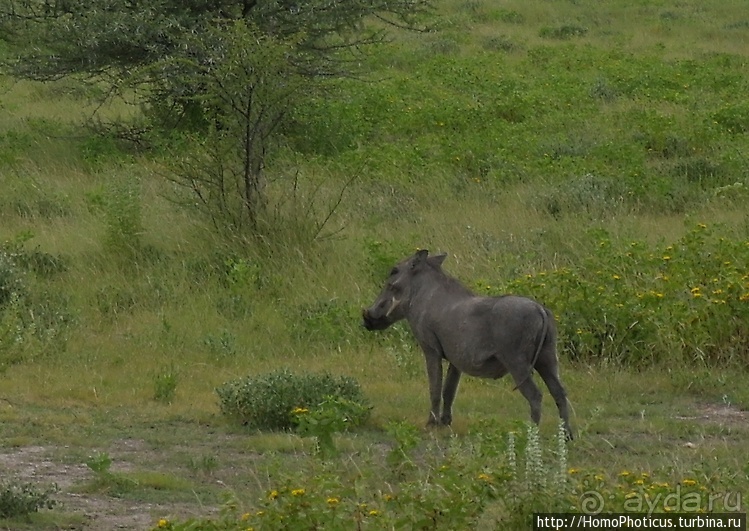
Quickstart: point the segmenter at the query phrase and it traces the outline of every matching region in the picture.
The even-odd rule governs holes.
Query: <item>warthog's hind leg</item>
[[[573,440],[573,433],[569,423],[569,415],[567,395],[566,391],[558,375],[558,364],[540,363],[536,367],[539,374],[544,381],[557,406],[559,411],[559,415],[562,420],[567,440]],[[556,360],[556,355],[552,359]]]
[[[525,378],[523,382],[518,385],[518,389],[530,404],[531,415],[531,419],[535,424],[539,424],[541,415],[542,392],[541,392],[530,376]]]

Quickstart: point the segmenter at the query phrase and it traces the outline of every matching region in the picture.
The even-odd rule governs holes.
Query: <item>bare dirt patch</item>
[[[745,424],[749,418],[749,411],[743,410],[732,404],[701,404],[696,406],[694,414],[688,415],[676,415],[674,418],[681,420],[687,420],[725,424]]]
[[[182,503],[153,503],[129,500],[108,495],[104,493],[85,494],[76,492],[76,487],[91,481],[96,477],[87,465],[66,463],[56,457],[65,451],[67,447],[41,446],[30,446],[12,449],[0,455],[0,467],[3,479],[12,479],[21,483],[30,483],[43,490],[54,484],[60,489],[52,498],[58,503],[54,510],[79,515],[84,523],[67,525],[66,529],[85,530],[149,530],[160,517],[184,517],[196,514],[196,506]],[[141,441],[128,439],[114,441],[109,453],[116,462],[111,471],[129,471],[137,468],[139,462],[158,460],[159,455]]]

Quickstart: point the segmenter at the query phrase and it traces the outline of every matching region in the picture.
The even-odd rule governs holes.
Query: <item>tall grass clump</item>
[[[74,319],[65,296],[46,287],[44,281],[63,273],[66,269],[65,262],[61,259],[37,250],[27,251],[23,243],[32,236],[25,235],[0,245],[0,373],[12,365],[64,350]]]

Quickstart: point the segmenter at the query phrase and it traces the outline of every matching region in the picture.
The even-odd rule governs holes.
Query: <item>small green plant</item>
[[[43,509],[51,509],[58,503],[50,497],[60,490],[55,484],[44,490],[40,490],[35,485],[28,483],[20,483],[12,481],[8,483],[4,481],[0,486],[0,518],[7,518],[24,517]]]
[[[356,379],[343,376],[335,377],[327,373],[297,375],[285,368],[264,375],[249,377],[228,382],[216,389],[219,398],[222,413],[235,421],[255,429],[284,430],[292,430],[296,425],[292,411],[298,408],[311,408],[319,406],[328,396],[349,401],[367,407],[367,402]]]
[[[111,457],[106,453],[100,453],[98,452],[88,457],[85,463],[87,467],[97,474],[108,474],[112,463]]]
[[[418,445],[421,440],[419,429],[412,424],[404,421],[392,421],[386,427],[387,433],[394,439],[395,443],[388,453],[386,459],[387,462],[396,475],[400,475],[405,471],[413,468],[416,466],[411,457],[411,453]]]
[[[110,456],[104,452],[97,452],[89,457],[85,462],[86,466],[94,472],[95,476],[94,480],[84,487],[84,490],[95,492],[107,492],[114,495],[118,495],[132,490],[138,486],[138,481],[120,473],[112,472],[110,468],[113,462]]]
[[[178,372],[173,364],[161,369],[153,378],[154,384],[154,400],[167,404],[171,404],[175,397],[178,380]]]
[[[236,345],[236,336],[228,330],[223,330],[216,335],[212,334],[209,334],[204,337],[202,342],[208,351],[216,356],[217,359],[234,358],[238,352]]]
[[[209,476],[219,467],[219,461],[217,456],[208,454],[195,457],[190,457],[188,464],[189,468],[195,472],[199,472]]]
[[[297,407],[292,410],[297,427],[297,432],[303,437],[316,437],[316,450],[318,455],[323,458],[329,458],[335,456],[337,452],[333,439],[333,434],[346,431],[351,428],[361,425],[369,416],[370,408],[359,402],[340,397],[326,396],[318,405],[310,409],[302,407]]]

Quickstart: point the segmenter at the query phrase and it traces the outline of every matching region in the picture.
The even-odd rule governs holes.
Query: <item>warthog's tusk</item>
[[[396,307],[400,304],[400,300],[395,299],[395,297],[393,297],[391,306],[385,315],[385,317],[389,317]]]

